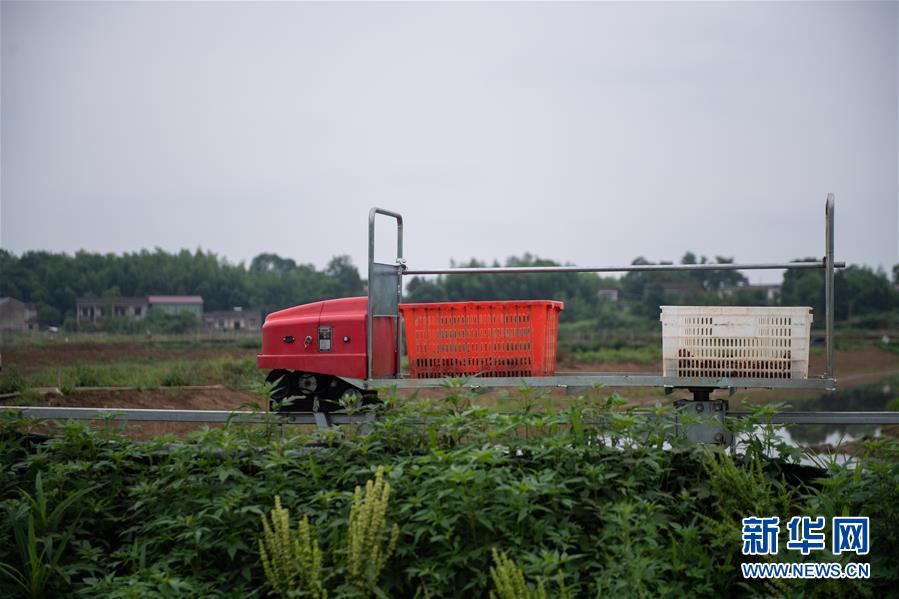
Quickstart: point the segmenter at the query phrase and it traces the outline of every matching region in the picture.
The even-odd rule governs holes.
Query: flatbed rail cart
[[[562,266],[432,268],[409,268],[403,253],[403,217],[398,213],[373,207],[369,214],[368,297],[335,299],[296,307],[270,314],[263,329],[263,351],[258,357],[258,367],[272,370],[268,380],[276,384],[275,399],[293,396],[329,401],[370,395],[380,388],[417,389],[445,385],[441,378],[415,378],[400,371],[402,341],[401,306],[403,277],[418,275],[475,275],[479,274],[721,270],[820,269],[825,273],[825,334],[826,368],[823,374],[806,378],[761,378],[741,376],[666,376],[656,373],[559,373],[547,376],[471,376],[462,381],[463,386],[481,389],[524,386],[575,390],[600,385],[614,387],[633,386],[691,390],[695,399],[707,399],[713,390],[747,388],[833,390],[837,387],[834,366],[833,309],[834,269],[846,266],[834,260],[834,202],[832,195],[827,198],[825,216],[825,253],[821,261],[739,264],[642,265],[590,267]],[[378,214],[393,219],[396,224],[396,258],[393,264],[377,262],[374,257],[376,222]],[[301,411],[318,409],[311,401],[290,408]]]

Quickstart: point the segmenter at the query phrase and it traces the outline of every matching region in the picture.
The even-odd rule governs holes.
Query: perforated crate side
[[[556,350],[557,318],[562,306],[561,302],[539,301],[517,302],[450,302],[427,304],[402,304],[400,308],[406,324],[406,339],[410,373],[413,378],[438,378],[479,375],[516,377],[521,376],[540,376],[554,373]]]
[[[672,306],[663,306],[661,319],[663,326],[663,375],[683,377],[742,378],[807,378],[810,328],[812,320],[811,308]]]

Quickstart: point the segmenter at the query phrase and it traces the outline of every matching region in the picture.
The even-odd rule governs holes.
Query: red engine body
[[[257,356],[257,367],[269,370],[281,369],[338,376],[338,377],[366,379],[367,359],[367,296],[322,301],[293,307],[269,314],[263,326],[262,353]],[[373,377],[396,375],[395,327],[389,319],[376,319],[373,334]]]

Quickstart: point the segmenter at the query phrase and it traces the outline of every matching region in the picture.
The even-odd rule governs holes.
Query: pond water
[[[899,377],[892,377],[873,384],[823,394],[815,398],[791,402],[789,411],[885,411],[895,407],[896,399],[899,395]],[[784,440],[800,445],[814,445],[827,443],[833,445],[857,440],[866,436],[880,436],[881,426],[868,425],[815,424],[817,425],[791,425],[784,428]]]
[[[833,392],[825,393],[813,398],[789,401],[782,410],[801,412],[823,411],[834,412],[882,411],[899,410],[899,377],[894,376],[880,381],[876,383]],[[805,448],[812,446],[829,445],[838,450],[829,457],[839,463],[851,462],[852,456],[838,451],[840,446],[868,437],[880,437],[883,429],[880,425],[804,424],[786,426],[777,428],[777,434],[780,439],[790,445]],[[801,463],[808,465],[819,466],[821,461],[809,456],[801,458]],[[735,442],[738,450],[746,440],[746,436],[739,436]]]

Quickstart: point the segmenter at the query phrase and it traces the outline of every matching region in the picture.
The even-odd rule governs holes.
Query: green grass
[[[40,333],[13,334],[7,333],[0,335],[3,348],[42,347],[58,344],[62,342],[97,345],[116,344],[130,344],[149,345],[174,349],[198,347],[251,349],[261,347],[261,331],[253,332],[162,334],[145,335],[137,334],[89,333],[71,333],[61,332],[51,335]]]
[[[210,359],[190,360],[177,359],[163,360],[148,359],[123,361],[101,364],[79,364],[61,367],[48,367],[28,376],[21,376],[14,368],[6,369],[0,377],[0,388],[15,387],[19,391],[25,388],[44,387],[58,387],[64,391],[80,387],[133,387],[141,389],[152,389],[165,386],[177,386],[222,384],[230,388],[241,389],[250,388],[262,379],[253,357],[241,358],[219,357]]]
[[[661,346],[653,345],[643,345],[643,346],[612,348],[602,348],[594,350],[579,351],[562,354],[560,359],[564,363],[583,363],[598,362],[621,363],[629,362],[643,364],[653,364],[661,360],[662,355]]]

